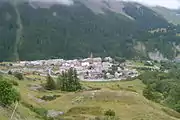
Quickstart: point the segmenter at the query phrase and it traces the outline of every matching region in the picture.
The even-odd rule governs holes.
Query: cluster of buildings
[[[61,59],[42,60],[32,61],[21,61],[17,63],[13,63],[11,68],[10,66],[10,68],[12,72],[21,72],[25,74],[36,74],[44,76],[48,74],[49,74],[52,76],[56,76],[60,75],[63,71],[66,71],[72,68],[76,69],[78,76],[81,80],[105,80],[116,79],[118,80],[130,78],[138,76],[138,72],[134,69],[129,69],[124,65],[126,64],[121,64],[117,62],[116,62],[110,57],[106,57],[103,59],[99,57],[95,58],[91,57],[84,59],[65,60]]]

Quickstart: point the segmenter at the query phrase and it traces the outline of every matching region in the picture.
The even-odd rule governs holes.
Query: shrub
[[[24,78],[22,73],[16,72],[15,71],[14,76],[19,80],[23,80]]]
[[[67,112],[68,116],[70,113],[71,115],[82,114],[97,115],[102,115],[103,114],[102,111],[101,107],[91,106],[78,106],[76,107],[70,108]]]
[[[153,88],[151,86],[147,86],[143,91],[143,96],[150,100],[157,102],[161,102],[161,99],[162,101],[164,97],[163,94],[162,94],[159,92],[154,92]]]
[[[180,113],[180,101],[179,103],[175,105],[175,110]]]
[[[150,87],[151,86],[147,86],[143,91],[143,96],[150,100],[153,100],[153,98],[154,100],[152,91]]]
[[[48,74],[47,77],[47,81],[45,87],[47,90],[55,90],[56,88],[56,84],[52,77]]]
[[[14,80],[12,80],[9,82],[13,84],[11,85],[18,86],[19,86],[18,82]]]
[[[13,74],[12,71],[8,71],[8,74],[11,75]]]
[[[4,79],[3,78],[3,76],[0,72],[0,80]]]
[[[33,111],[41,116],[46,116],[47,112],[47,110],[43,108],[33,108]]]
[[[115,116],[115,112],[113,110],[109,109],[110,110],[105,111],[104,115],[107,116]]]
[[[50,101],[54,100],[58,97],[60,97],[60,95],[53,95],[49,96],[45,95],[41,98],[43,100]]]
[[[120,118],[115,116],[106,116],[104,117],[96,117],[93,119],[91,120],[120,120]]]
[[[101,120],[120,120],[120,118],[119,117],[111,116],[107,116],[103,119]]]
[[[15,102],[20,100],[20,94],[13,88],[11,83],[9,83],[6,81],[0,81],[0,103],[5,106],[10,105]]]
[[[163,94],[159,93],[161,92],[153,92],[153,96],[154,100],[153,101],[160,103],[162,99],[163,101],[164,98]]]
[[[23,103],[21,104],[28,108],[32,111],[36,113],[41,116],[46,118],[47,112],[47,110],[43,108],[37,108],[30,104],[24,102],[20,102]]]

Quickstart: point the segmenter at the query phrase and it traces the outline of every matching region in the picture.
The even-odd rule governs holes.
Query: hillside
[[[64,112],[64,116],[59,116],[59,118],[64,118],[64,120],[83,120],[87,119],[88,120],[92,119],[96,116],[103,116],[105,110],[107,110],[110,108],[116,112],[116,116],[120,118],[120,120],[177,120],[179,119],[169,115],[173,115],[177,117],[179,114],[172,110],[164,107],[160,105],[147,100],[142,95],[142,91],[145,86],[141,81],[137,80],[133,81],[111,82],[82,82],[84,87],[89,90],[85,90],[81,92],[72,93],[68,93],[59,91],[46,91],[32,90],[33,86],[37,86],[45,82],[45,79],[42,77],[38,80],[33,81],[25,79],[24,81],[19,81],[11,76],[6,76],[6,78],[16,80],[19,84],[17,87],[21,94],[21,100],[14,118],[16,117],[19,120],[30,120],[34,119],[38,120],[42,119],[41,117],[43,116],[45,111],[50,110],[60,111]],[[7,120],[10,116],[7,114],[13,112],[5,109],[0,109],[0,119]],[[43,95],[49,96],[56,95],[60,96],[54,100],[44,101],[40,99]],[[39,79],[39,76],[24,76],[32,79]],[[35,108],[35,112],[31,111]],[[31,105],[33,107],[27,107]]]
[[[0,31],[4,34],[0,34],[0,51],[2,52],[0,55],[0,61],[26,60],[45,59],[58,57],[68,59],[89,56],[91,52],[96,56],[111,56],[113,57],[117,56],[129,59],[136,58],[148,59],[153,57],[148,55],[150,54],[156,55],[162,59],[169,58],[174,59],[178,54],[176,56],[176,47],[172,46],[175,44],[171,42],[173,36],[173,41],[178,41],[178,37],[176,38],[177,31],[173,31],[171,25],[160,15],[149,8],[137,3],[125,2],[119,1],[121,2],[98,0],[99,1],[91,0],[86,1],[80,0],[74,0],[74,3],[69,5],[38,2],[20,2],[16,3],[10,2],[0,2],[1,19],[0,24]],[[155,30],[159,28],[167,28],[170,36],[165,35],[164,33],[154,34],[148,33],[149,30]],[[162,41],[166,47],[161,45]],[[159,52],[160,56],[156,54]],[[161,37],[161,43],[159,40]]]
[[[180,10],[173,10],[162,7],[156,6],[158,7],[153,7],[152,9],[163,16],[164,16],[164,18],[168,20],[170,22],[174,24],[180,24],[180,16],[178,12]]]

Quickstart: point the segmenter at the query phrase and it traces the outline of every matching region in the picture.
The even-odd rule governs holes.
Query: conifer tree
[[[47,77],[46,86],[45,86],[47,90],[55,90],[56,88],[56,84],[52,77],[48,74]]]
[[[75,69],[71,68],[66,72],[62,72],[62,75],[59,76],[57,82],[57,84],[58,88],[62,90],[62,91],[66,91],[71,92],[76,91],[81,89],[81,85],[78,76],[77,78],[77,73]]]

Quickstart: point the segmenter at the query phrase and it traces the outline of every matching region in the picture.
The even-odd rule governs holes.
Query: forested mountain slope
[[[168,58],[174,58],[176,52],[171,41],[170,37],[175,36],[177,31],[173,31],[172,26],[163,17],[147,7],[136,3],[126,2],[109,2],[102,0],[74,0],[74,3],[69,5],[59,4],[52,4],[41,2],[20,2],[18,5],[11,2],[0,2],[0,30],[2,34],[0,34],[0,61],[19,60],[24,60],[45,59],[59,57],[68,59],[80,57],[87,57],[91,52],[96,56],[118,56],[130,59],[135,57],[144,58],[149,58],[149,52],[161,52],[162,56]],[[166,32],[170,33],[169,36],[162,33],[154,34],[148,32],[158,28],[167,28]],[[161,45],[162,41],[165,47]],[[147,47],[151,44],[151,48]],[[161,38],[161,42],[158,40]],[[179,39],[177,36],[176,40]]]
[[[12,60],[14,55],[14,50],[16,38],[16,31],[18,27],[16,23],[17,16],[15,10],[13,6],[8,3],[0,3],[0,60]]]
[[[180,13],[179,15],[180,10],[175,10],[162,7],[158,6],[154,7],[152,9],[163,16],[164,16],[164,18],[168,20],[170,22],[174,24],[180,24]]]

